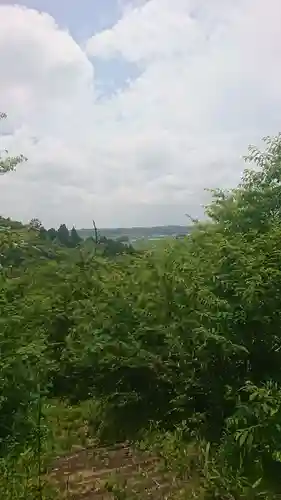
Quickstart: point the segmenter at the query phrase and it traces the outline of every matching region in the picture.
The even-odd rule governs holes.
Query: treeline
[[[64,246],[68,248],[74,248],[80,245],[83,240],[79,236],[74,226],[69,230],[65,224],[61,224],[57,230],[55,228],[45,229],[42,224],[38,225],[38,221],[33,220],[30,225],[33,229],[37,229],[39,232],[40,239],[54,242]]]
[[[105,256],[112,256],[126,253],[131,254],[136,253],[133,247],[126,238],[111,239],[104,236],[100,236],[100,232],[95,229],[89,235],[86,239],[81,238],[74,226],[69,230],[65,224],[61,224],[57,230],[54,228],[46,229],[38,219],[32,219],[29,225],[30,228],[38,232],[38,234],[41,240],[55,243],[63,246],[67,248],[73,248],[88,249],[95,248],[100,253]]]
[[[57,229],[53,228],[47,229],[44,227],[39,219],[32,219],[29,224],[24,224],[18,221],[14,221],[9,218],[0,217],[0,266],[19,272],[20,267],[24,268],[40,264],[45,260],[50,260],[59,262],[66,261],[76,262],[80,259],[90,259],[98,256],[113,259],[123,255],[138,255],[140,251],[135,250],[131,244],[121,238],[116,240],[100,236],[98,231],[92,231],[92,235],[85,240],[79,237],[79,236],[74,226],[70,231],[65,224],[61,224]]]
[[[20,230],[29,229],[33,231],[37,231],[40,239],[47,241],[54,242],[70,248],[78,246],[84,239],[80,238],[74,226],[69,230],[65,224],[61,224],[58,229],[53,228],[47,229],[45,228],[39,219],[35,218],[31,220],[29,224],[24,224],[18,221],[11,220],[10,218],[5,218],[0,215],[0,230],[8,229],[13,231]]]

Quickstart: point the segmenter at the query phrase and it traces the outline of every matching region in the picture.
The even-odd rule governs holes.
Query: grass
[[[21,451],[15,448],[11,448],[9,454],[4,458],[0,460],[0,498],[7,500],[48,500],[57,498],[57,492],[53,485],[48,480],[47,472],[53,461],[58,457],[66,455],[76,449],[80,449],[88,445],[92,445],[94,441],[89,435],[87,422],[89,421],[94,406],[91,402],[82,404],[78,406],[70,406],[66,402],[58,401],[50,401],[43,406],[42,411],[42,421],[40,427],[40,445],[41,449],[39,450],[36,442],[37,436],[34,437],[35,441]]]
[[[40,455],[31,447],[20,453],[12,453],[0,462],[0,498],[7,500],[56,500],[67,497],[79,500],[83,498],[94,499],[103,492],[105,498],[136,500],[163,498],[162,494],[167,494],[167,498],[173,499],[195,498],[201,500],[201,484],[196,473],[192,471],[190,464],[193,459],[192,447],[179,446],[179,435],[146,432],[136,443],[102,446],[98,434],[93,436],[88,424],[96,419],[95,428],[99,427],[98,423],[102,416],[97,405],[89,401],[77,406],[70,406],[67,402],[51,401],[43,405],[41,431],[42,439]]]
[[[193,500],[278,500],[278,495],[271,496],[259,489],[259,482],[250,485],[238,470],[233,471],[226,461],[223,452],[223,444],[214,446],[192,434],[184,423],[173,431],[164,432],[156,428],[140,432],[139,437],[132,443],[120,443],[105,446],[100,440],[99,431],[102,416],[99,406],[91,401],[76,406],[60,401],[50,401],[43,406],[43,416],[41,429],[42,439],[42,448],[39,456],[31,447],[18,454],[11,453],[5,460],[0,460],[0,498],[7,500],[58,500],[64,498],[76,500],[114,499],[119,500],[143,500],[148,499]],[[95,428],[97,434],[92,436]]]

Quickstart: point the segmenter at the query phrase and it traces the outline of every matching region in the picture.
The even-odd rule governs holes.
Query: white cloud
[[[14,133],[2,139],[12,152],[24,152],[30,160],[15,173],[1,178],[0,212],[19,218],[29,219],[38,215],[48,226],[63,221],[69,224],[89,225],[94,213],[99,225],[122,225],[185,222],[184,213],[200,214],[200,205],[206,198],[203,187],[229,186],[238,182],[243,165],[238,159],[246,150],[248,143],[256,141],[264,135],[278,132],[280,128],[281,96],[281,76],[280,59],[281,47],[280,0],[212,0],[152,0],[137,2],[130,8],[126,0],[123,18],[111,28],[95,35],[80,48],[70,34],[61,30],[49,15],[15,6],[0,6],[0,108],[9,113],[8,129]],[[95,83],[95,60],[104,59],[110,65],[118,57],[138,66],[140,76],[113,96],[99,98]]]

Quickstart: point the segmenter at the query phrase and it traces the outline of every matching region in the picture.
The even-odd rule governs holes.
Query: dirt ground
[[[89,448],[80,450],[70,455],[57,459],[50,473],[51,482],[60,490],[62,499],[79,500],[139,499],[143,500],[151,498],[156,499],[164,499],[175,498],[175,491],[179,490],[179,485],[171,474],[163,472],[160,460],[154,456],[132,449],[128,443],[123,443],[107,448]]]

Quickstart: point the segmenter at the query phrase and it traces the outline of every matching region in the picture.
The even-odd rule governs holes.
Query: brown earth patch
[[[180,490],[184,486],[175,479],[171,473],[164,472],[161,461],[158,457],[134,449],[127,443],[122,443],[111,447],[89,448],[80,450],[74,453],[56,460],[49,475],[51,482],[60,492],[60,499],[79,500],[142,499],[163,499],[175,498],[175,492]]]

